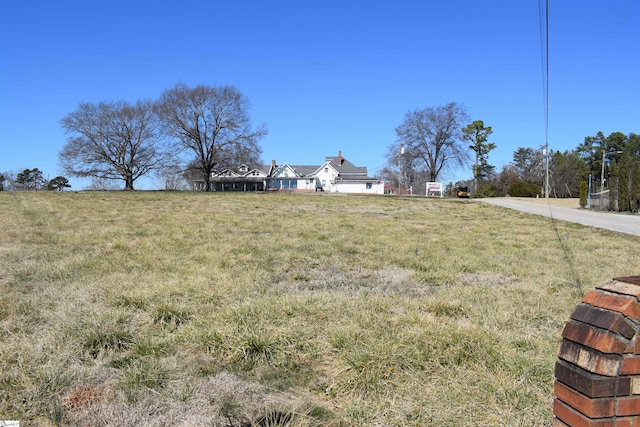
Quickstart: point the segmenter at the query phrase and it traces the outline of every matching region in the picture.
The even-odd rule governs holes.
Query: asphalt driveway
[[[591,210],[558,206],[551,201],[546,201],[538,199],[532,199],[530,202],[525,199],[501,198],[483,198],[474,200],[521,211],[533,214],[541,215],[559,220],[577,223],[589,226],[640,236],[640,215],[634,214],[611,213]]]

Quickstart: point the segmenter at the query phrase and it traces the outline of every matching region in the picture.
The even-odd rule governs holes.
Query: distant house
[[[274,159],[270,165],[264,165],[251,169],[247,165],[242,165],[236,170],[226,169],[222,171],[212,173],[211,180],[211,190],[216,191],[270,191],[313,192],[320,191],[342,193],[373,194],[384,194],[384,182],[368,176],[366,167],[357,167],[343,157],[340,150],[337,156],[326,157],[325,162],[321,165],[291,165],[287,163],[278,165]],[[194,187],[198,188],[203,183],[195,183]]]
[[[266,191],[283,191],[310,192],[318,190],[318,184],[315,176],[315,172],[319,166],[302,166],[290,165],[286,163],[278,166],[274,159],[270,168],[271,172],[269,176],[265,179],[265,186]]]
[[[254,169],[250,169],[245,165],[241,165],[236,172],[228,168],[219,172],[212,172],[211,179],[211,190],[216,191],[234,191],[253,192],[265,190],[265,180],[271,171],[263,166]],[[202,187],[203,183],[199,186]]]
[[[367,167],[360,167],[356,166],[344,158],[340,150],[337,157],[327,157],[324,164],[318,170],[316,174],[323,190],[328,192],[351,193],[380,194],[384,194],[384,182],[368,176]]]

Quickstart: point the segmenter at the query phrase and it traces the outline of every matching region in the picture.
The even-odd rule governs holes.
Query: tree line
[[[591,188],[591,193],[599,196],[604,195],[609,201],[608,209],[616,211],[638,211],[640,207],[640,134],[615,132],[606,137],[601,131],[594,136],[587,136],[575,149],[563,151],[550,150],[547,157],[542,147],[538,149],[519,147],[513,152],[513,161],[504,167],[502,171],[484,182],[481,188],[487,195],[499,196],[506,195],[532,197],[543,194],[546,178],[546,169],[548,160],[550,196],[559,198],[580,197],[581,189]]]
[[[151,173],[163,174],[167,182],[181,174],[204,183],[203,189],[208,191],[212,171],[241,163],[258,164],[261,151],[258,142],[267,132],[264,124],[253,129],[248,111],[249,99],[232,86],[215,86],[199,85],[192,87],[180,83],[166,91],[155,101],[147,100],[130,103],[124,101],[92,103],[81,103],[77,109],[63,118],[60,123],[70,137],[59,154],[59,162],[65,173],[77,177],[87,177],[102,180],[123,181],[125,190],[133,190],[136,180]]]
[[[400,125],[396,129],[397,141],[386,148],[387,163],[378,176],[396,187],[421,189],[425,188],[425,182],[435,182],[448,171],[471,164],[471,180],[448,184],[448,189],[457,186],[468,186],[472,188],[474,197],[497,197],[506,195],[528,197],[544,196],[548,170],[548,184],[551,198],[580,197],[581,187],[589,186],[593,193],[608,193],[609,209],[619,211],[640,211],[640,134],[615,132],[606,137],[601,131],[594,136],[588,136],[574,150],[545,152],[544,147],[535,148],[519,147],[513,152],[513,160],[499,171],[488,161],[489,153],[496,148],[496,144],[488,140],[494,131],[481,120],[471,121],[463,105],[452,102],[445,105],[409,111]]]
[[[6,172],[0,174],[0,191],[11,190],[22,191],[20,190],[33,191],[38,191],[42,190],[51,191],[60,191],[71,187],[67,178],[59,176],[49,180],[44,178],[43,172],[37,168],[25,169],[17,174],[13,174]]]

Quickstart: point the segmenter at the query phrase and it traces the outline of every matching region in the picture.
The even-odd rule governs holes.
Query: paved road
[[[485,198],[481,199],[474,199],[482,202],[517,210],[533,214],[541,215],[559,220],[577,223],[589,226],[640,236],[640,215],[636,214],[617,214],[580,209],[555,206],[551,204],[530,202],[505,198]]]

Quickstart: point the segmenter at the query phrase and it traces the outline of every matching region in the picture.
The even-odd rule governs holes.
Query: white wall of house
[[[269,185],[266,189],[277,190],[309,192],[316,191],[316,180],[312,177],[277,177],[269,180]]]
[[[336,186],[336,192],[345,193],[372,194],[384,194],[384,182],[374,183],[370,183],[369,189],[367,183],[355,182],[338,182]]]
[[[315,191],[316,189],[316,183],[314,178],[312,177],[305,177],[307,178],[302,178],[298,179],[298,190],[301,191]]]
[[[285,164],[273,176],[270,180],[269,189],[306,192],[316,191],[316,181],[314,177],[302,177],[297,174],[293,168]]]
[[[336,192],[337,188],[335,184],[335,181],[339,173],[327,162],[322,167],[317,170],[316,176],[319,182],[319,184],[325,192]]]

